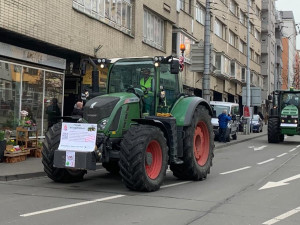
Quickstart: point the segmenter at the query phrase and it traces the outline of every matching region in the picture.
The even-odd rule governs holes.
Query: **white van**
[[[209,101],[213,111],[213,116],[211,121],[213,126],[215,136],[215,140],[219,140],[219,124],[218,117],[222,112],[222,111],[226,109],[228,114],[232,117],[232,119],[228,124],[228,129],[226,135],[226,141],[230,141],[230,137],[234,140],[238,139],[237,138],[237,134],[239,127],[240,113],[239,108],[239,104],[230,102],[213,101]]]

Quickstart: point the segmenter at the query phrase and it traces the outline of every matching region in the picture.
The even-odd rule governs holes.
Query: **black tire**
[[[268,121],[268,142],[271,143],[278,143],[280,140],[280,134],[279,119],[277,118],[270,118]]]
[[[116,174],[115,175],[119,174],[120,169],[118,161],[111,161],[107,162],[103,162],[102,165],[106,170],[112,174]]]
[[[232,139],[235,140],[237,140],[237,134],[236,132],[233,136],[232,134]]]
[[[128,188],[135,191],[155,191],[159,189],[162,184],[165,177],[168,164],[168,147],[164,135],[160,129],[156,127],[147,125],[138,125],[130,128],[124,136],[121,146],[120,159],[119,163],[121,176],[124,184]]]
[[[203,106],[198,106],[195,111],[192,120],[192,124],[184,129],[185,136],[183,142],[184,150],[182,159],[184,163],[179,165],[171,164],[170,168],[173,172],[173,175],[180,179],[187,180],[200,180],[205,179],[210,172],[210,168],[212,165],[212,160],[214,156],[213,149],[214,149],[213,132],[213,128],[211,122],[211,118],[209,114],[207,109]],[[198,134],[202,132],[203,140],[201,140],[201,136]],[[201,150],[203,152],[198,152]]]
[[[44,170],[49,178],[56,182],[77,182],[82,180],[84,175],[87,172],[84,170],[80,170],[60,168],[53,167],[54,155],[54,153],[58,148],[60,142],[61,132],[62,123],[58,123],[54,125],[48,130],[48,131],[45,136],[45,139],[43,143],[42,156],[42,162],[44,166]]]

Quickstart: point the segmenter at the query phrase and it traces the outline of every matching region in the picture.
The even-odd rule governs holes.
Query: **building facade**
[[[1,82],[0,91],[3,100],[0,108],[4,108],[11,104],[10,118],[14,121],[11,125],[6,121],[0,121],[1,128],[13,128],[20,116],[19,111],[26,107],[33,111],[33,115],[39,123],[40,134],[43,135],[47,124],[47,116],[45,110],[51,98],[57,98],[64,115],[69,115],[73,108],[74,103],[81,90],[91,88],[91,70],[82,78],[80,72],[81,61],[87,57],[112,58],[139,56],[172,55],[179,57],[181,53],[179,47],[181,43],[186,44],[185,59],[185,68],[182,75],[186,93],[202,96],[202,73],[190,72],[191,60],[190,45],[204,39],[205,0],[168,0],[162,1],[140,0],[67,0],[61,1],[17,0],[2,0],[0,4],[0,42],[7,50],[0,53],[1,66],[0,71]],[[211,5],[211,42],[213,43],[215,55],[212,61],[214,68],[210,77],[211,100],[238,102],[242,107],[242,87],[246,85],[247,49],[247,0],[216,0]],[[250,60],[251,86],[264,88],[260,65],[261,53],[261,15],[262,5],[260,0],[250,0]],[[103,70],[100,74],[99,87],[105,90],[107,71]],[[53,86],[60,90],[55,92]]]
[[[286,89],[292,86],[294,78],[295,59],[296,55],[296,34],[297,36],[296,26],[293,13],[292,11],[280,11],[281,16],[282,20],[282,31],[283,39],[282,37],[283,49],[283,53],[282,57],[283,61],[282,80],[282,89]]]

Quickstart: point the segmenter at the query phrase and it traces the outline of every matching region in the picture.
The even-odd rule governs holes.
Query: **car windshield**
[[[154,80],[155,68],[152,60],[146,59],[145,60],[133,61],[134,60],[120,61],[115,63],[111,69],[110,73],[109,82],[109,93],[113,93],[124,92],[130,88],[141,88],[141,80],[144,79],[146,72],[151,83],[152,92],[154,89],[154,84],[155,84]]]
[[[214,117],[218,117],[223,111],[223,110],[227,110],[227,114],[228,113],[230,112],[230,108],[229,106],[219,105],[211,105],[212,109],[213,109]]]

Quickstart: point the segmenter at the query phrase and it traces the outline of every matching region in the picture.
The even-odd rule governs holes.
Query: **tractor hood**
[[[298,108],[296,106],[292,105],[287,105],[289,106],[284,107],[282,111],[281,112],[281,116],[287,117],[288,116],[297,116],[298,118]]]
[[[137,96],[132,93],[123,92],[123,93],[108,94],[106,95],[98,96],[90,100],[85,104],[84,109],[84,113],[83,118],[89,123],[99,123],[102,119],[109,118],[117,104],[120,103],[120,106],[117,108],[121,107],[121,105],[135,102],[139,102],[139,98],[137,98]]]

